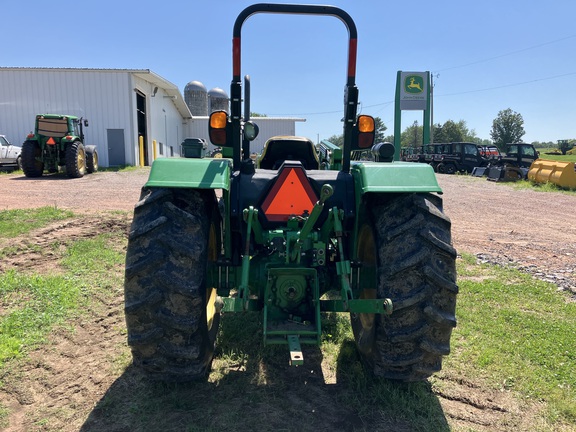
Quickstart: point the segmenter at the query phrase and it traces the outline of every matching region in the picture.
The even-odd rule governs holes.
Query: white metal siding
[[[170,146],[175,157],[181,154],[180,144],[186,137],[198,137],[208,140],[208,117],[187,118],[190,114],[177,87],[147,70],[92,69],[0,68],[0,134],[4,134],[15,144],[20,144],[34,127],[35,115],[44,113],[73,115],[89,119],[90,126],[85,130],[86,142],[97,146],[100,166],[109,166],[107,135],[108,129],[120,129],[124,131],[126,164],[139,165],[139,152],[137,134],[136,89],[146,97],[147,125],[147,152],[151,162],[153,154],[153,140],[157,140],[157,157],[171,157]],[[276,135],[295,135],[295,122],[306,120],[297,118],[262,118],[253,118],[260,128],[259,136],[251,145],[251,150],[260,153],[267,139]],[[156,95],[152,96],[155,86],[159,87]],[[160,143],[164,153],[160,155]]]
[[[127,139],[131,136],[132,122],[129,97],[134,93],[130,87],[130,76],[129,72],[107,71],[100,71],[28,69],[9,70],[0,70],[0,131],[14,143],[22,143],[29,132],[33,130],[36,115],[45,113],[74,115],[88,119],[90,125],[85,130],[85,143],[96,145],[99,155],[99,163],[103,166],[108,166],[108,153],[106,143],[106,129],[124,129]],[[127,160],[128,164],[135,162]]]

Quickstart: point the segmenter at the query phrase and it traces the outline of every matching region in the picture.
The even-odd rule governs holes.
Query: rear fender
[[[366,193],[421,193],[432,192],[443,193],[437,181],[433,168],[427,164],[416,164],[408,162],[377,163],[375,162],[361,162],[353,164],[351,169],[354,180],[357,199]]]
[[[201,159],[179,158],[161,158],[153,162],[149,178],[145,186],[150,187],[179,188],[212,189],[223,189],[227,191],[230,189],[230,185],[231,167],[232,161],[228,159]]]
[[[356,244],[360,221],[359,215],[363,196],[367,194],[391,194],[414,193],[443,193],[437,181],[433,168],[427,164],[395,161],[390,163],[365,162],[355,163],[351,165],[351,172],[354,179],[354,186],[356,198],[356,214],[354,230],[354,240],[351,244],[353,247],[351,251],[352,260],[356,260]]]

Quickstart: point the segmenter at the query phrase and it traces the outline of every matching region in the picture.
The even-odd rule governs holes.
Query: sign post
[[[395,103],[395,117],[394,130],[395,160],[400,160],[401,134],[401,112],[404,110],[423,110],[423,144],[428,144],[430,141],[430,129],[431,97],[430,72],[409,72],[397,71],[397,79]]]

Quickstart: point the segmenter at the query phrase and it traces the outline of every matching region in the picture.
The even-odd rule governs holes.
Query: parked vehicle
[[[526,179],[530,168],[533,162],[538,159],[539,153],[532,144],[521,143],[506,144],[506,153],[496,158],[491,159],[486,171],[488,180],[495,181],[514,181]]]
[[[457,172],[467,173],[471,173],[475,167],[487,166],[491,158],[483,157],[476,143],[472,143],[460,142],[456,142],[449,145],[448,153],[440,155],[440,161],[437,165],[437,173],[453,174]]]
[[[0,135],[0,169],[22,169],[21,160],[21,147],[11,144],[8,140],[5,135]]]
[[[63,167],[70,178],[79,178],[85,174],[97,171],[98,167],[98,154],[94,145],[85,146],[83,128],[88,126],[88,120],[69,115],[49,114],[41,114],[36,116],[35,125],[35,131],[28,134],[27,138],[22,147],[22,167],[27,177],[41,177],[45,169],[52,173],[58,172],[59,168]]]
[[[368,374],[401,381],[422,381],[441,368],[442,357],[448,354],[452,330],[456,323],[456,252],[451,243],[451,222],[443,212],[441,191],[431,166],[393,161],[394,147],[390,142],[373,145],[375,134],[374,117],[357,114],[359,95],[355,82],[357,34],[355,23],[345,11],[331,6],[284,4],[257,4],[244,9],[235,21],[233,35],[233,70],[230,113],[218,110],[210,114],[209,134],[212,144],[231,151],[232,158],[162,158],[155,161],[136,207],[127,245],[125,276],[125,307],[128,343],[132,352],[133,364],[153,379],[178,382],[205,378],[212,364],[221,313],[261,313],[263,343],[287,346],[291,365],[301,365],[304,360],[302,345],[319,345],[322,339],[321,316],[325,311],[349,313],[356,346]],[[327,141],[315,148],[313,141],[304,137],[284,136],[269,138],[256,164],[249,149],[259,130],[249,118],[249,77],[241,78],[241,29],[246,19],[257,13],[324,15],[339,18],[348,29],[349,46],[343,117],[343,146],[340,150]],[[355,154],[372,150],[375,162],[355,160]]]
[[[424,146],[424,162],[432,166],[435,172],[437,170],[438,164],[442,163],[442,155],[451,153],[452,149],[451,144],[441,143],[437,143]]]

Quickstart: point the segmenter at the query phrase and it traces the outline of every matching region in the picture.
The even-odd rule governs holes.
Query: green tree
[[[442,131],[444,136],[445,142],[465,142],[465,133],[459,125],[452,120],[448,120],[443,124]]]
[[[418,125],[418,121],[414,121],[412,125],[407,127],[401,134],[401,147],[417,147],[422,145],[423,141],[423,127]]]
[[[474,130],[469,130],[467,126],[466,121],[462,120],[455,122],[451,120],[447,120],[443,125],[437,124],[433,126],[433,141],[436,143],[465,142],[475,142],[479,141]]]
[[[505,151],[506,144],[511,143],[519,143],[524,135],[525,134],[524,127],[524,121],[521,114],[514,112],[509,108],[499,112],[496,118],[494,119],[490,135],[494,143],[501,151]]]
[[[439,123],[432,125],[432,129],[433,141],[435,143],[446,143],[447,141],[445,137],[443,126]]]
[[[384,123],[380,117],[374,117],[375,125],[375,141],[373,142],[378,143],[385,142],[385,136],[384,132],[387,130],[387,126]]]
[[[534,141],[530,143],[536,148],[542,148],[547,149],[552,148],[556,146],[556,144],[551,141],[545,142]]]
[[[331,143],[340,147],[343,147],[343,134],[339,134],[341,135],[334,135],[328,138],[327,141],[331,142]]]

